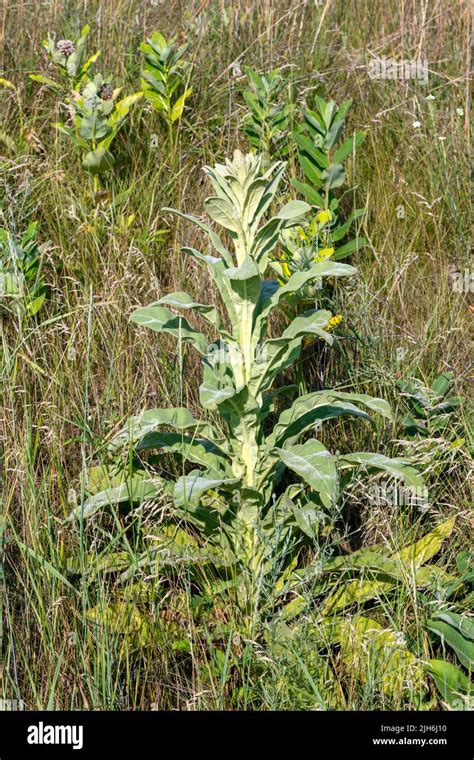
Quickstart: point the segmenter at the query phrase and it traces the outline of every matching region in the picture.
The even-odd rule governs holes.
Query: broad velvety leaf
[[[234,478],[216,477],[204,474],[200,471],[194,471],[189,474],[180,478],[175,485],[173,495],[174,500],[177,506],[185,506],[188,504],[198,506],[202,495],[211,490],[215,490],[224,486],[228,487],[233,485],[237,486],[241,480]]]
[[[158,300],[155,304],[150,304],[150,306],[157,305],[170,306],[178,309],[193,310],[200,314],[218,330],[220,325],[218,312],[215,306],[204,304],[194,302],[191,296],[185,292],[179,291],[167,295]]]
[[[85,519],[90,517],[98,510],[108,506],[116,506],[121,503],[136,502],[140,503],[157,497],[164,490],[162,481],[155,480],[139,475],[134,475],[130,479],[118,486],[107,489],[90,497],[85,501],[83,506],[79,505],[71,512],[68,519],[82,518]]]
[[[394,477],[403,481],[407,487],[417,489],[423,488],[424,484],[423,478],[416,469],[412,466],[406,460],[390,458],[380,454],[365,452],[356,452],[356,453],[339,456],[337,461],[339,468],[355,467],[359,466],[371,471],[383,471]]]
[[[175,315],[167,309],[156,305],[152,305],[147,307],[137,309],[130,317],[131,321],[149,328],[156,332],[165,332],[172,335],[182,342],[190,342],[202,355],[206,354],[207,350],[208,342],[205,336],[190,325],[184,317]]]
[[[460,710],[467,710],[472,709],[472,702],[474,691],[474,685],[464,673],[453,664],[445,660],[439,659],[427,659],[425,665],[427,670],[433,678],[438,689],[444,701],[448,703],[453,709]]]
[[[462,665],[472,672],[474,669],[474,642],[466,637],[455,627],[443,620],[439,620],[429,619],[426,623],[426,628],[441,638],[442,642],[453,649]]]
[[[286,449],[277,449],[281,459],[287,467],[302,477],[319,495],[323,504],[328,508],[332,508],[337,501],[339,492],[339,483],[334,458],[318,440],[310,440],[303,444],[293,446]]]

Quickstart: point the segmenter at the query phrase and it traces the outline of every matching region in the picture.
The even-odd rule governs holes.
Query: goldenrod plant
[[[146,99],[151,105],[164,119],[170,131],[173,125],[180,120],[183,114],[187,100],[192,93],[192,87],[188,86],[190,69],[190,64],[184,57],[189,44],[179,45],[174,38],[167,39],[159,32],[155,32],[139,47],[144,57],[141,86]]]
[[[286,165],[278,161],[264,171],[260,155],[235,152],[233,160],[204,169],[215,193],[204,202],[207,216],[228,234],[231,250],[214,228],[197,217],[168,209],[197,225],[207,235],[217,254],[211,255],[186,246],[182,251],[206,268],[221,297],[223,305],[198,303],[187,292],[173,292],[131,314],[132,323],[175,337],[181,347],[188,343],[202,356],[203,378],[198,392],[204,416],[196,419],[185,407],[154,409],[137,413],[111,441],[110,452],[115,456],[124,451],[128,462],[156,449],[178,457],[185,471],[175,482],[166,478],[165,471],[131,479],[132,489],[127,491],[127,480],[105,492],[95,493],[71,515],[81,521],[111,503],[147,500],[164,489],[174,502],[175,516],[199,538],[185,541],[188,560],[193,563],[193,552],[213,568],[215,584],[224,568],[232,577],[231,589],[246,620],[248,634],[254,623],[255,605],[272,607],[271,596],[275,586],[275,567],[296,569],[298,550],[305,538],[314,541],[321,529],[336,520],[342,493],[354,475],[385,472],[414,489],[422,484],[420,476],[408,461],[363,451],[343,454],[331,453],[315,435],[315,425],[346,415],[374,424],[370,411],[390,419],[389,403],[371,396],[328,389],[303,395],[274,417],[278,399],[286,399],[295,389],[275,382],[298,358],[304,337],[315,336],[331,345],[330,323],[333,315],[327,310],[310,309],[292,319],[278,337],[268,337],[268,318],[307,283],[319,278],[350,277],[357,272],[352,266],[329,260],[314,262],[309,269],[294,274],[284,286],[266,276],[269,259],[283,230],[296,226],[311,208],[303,201],[289,201],[265,221],[266,214],[277,202],[277,191]],[[180,312],[201,314],[217,337],[211,339],[191,325]],[[165,550],[182,552],[182,543],[171,540]]]
[[[66,39],[57,40],[50,34],[42,43],[48,54],[50,60],[57,70],[59,75],[59,81],[40,74],[30,74],[31,79],[59,91],[64,89],[68,91],[75,90],[89,80],[89,70],[100,55],[100,51],[88,56],[87,51],[88,38],[90,31],[90,26],[86,24],[81,31],[79,37],[74,40]]]
[[[292,132],[292,137],[297,148],[298,160],[306,181],[295,178],[291,178],[291,183],[317,211],[331,212],[330,227],[330,241],[335,247],[335,259],[343,259],[366,244],[366,239],[361,236],[337,246],[349,233],[354,222],[363,216],[365,209],[355,209],[346,220],[340,218],[340,198],[337,192],[347,179],[343,161],[355,154],[356,149],[365,138],[365,132],[359,130],[341,143],[347,115],[353,100],[347,100],[338,107],[334,100],[326,101],[321,96],[316,96],[316,110],[303,110],[303,123]]]

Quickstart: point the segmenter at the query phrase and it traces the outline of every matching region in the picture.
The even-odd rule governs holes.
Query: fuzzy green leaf
[[[278,454],[287,467],[302,477],[319,495],[324,505],[328,508],[332,508],[337,502],[339,491],[339,482],[335,464],[335,459],[318,440],[310,440],[303,444],[292,446],[287,449],[277,448]]]
[[[152,305],[147,307],[137,309],[130,317],[130,321],[147,327],[156,332],[164,332],[172,335],[182,342],[190,342],[202,355],[206,354],[208,343],[206,337],[201,333],[193,328],[184,317],[178,316],[173,314],[169,310],[157,305]]]

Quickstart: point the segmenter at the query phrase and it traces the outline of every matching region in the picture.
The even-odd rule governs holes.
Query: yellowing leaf
[[[400,697],[406,692],[420,689],[423,684],[423,670],[421,664],[405,645],[403,635],[388,628],[384,628],[375,620],[359,615],[357,615],[338,626],[337,637],[341,647],[340,654],[341,658],[350,671],[351,675],[363,684],[370,683],[377,689],[393,697]]]
[[[140,646],[144,646],[150,642],[151,636],[150,626],[148,622],[135,605],[126,603],[121,602],[113,604],[110,604],[105,608],[98,606],[92,608],[87,611],[87,617],[89,621],[107,629],[111,633],[117,635],[122,635],[130,639],[133,644]]]
[[[421,566],[439,552],[442,546],[444,539],[448,537],[454,528],[455,518],[450,518],[418,541],[391,555],[390,559],[398,564],[400,571],[400,578],[387,579],[387,575],[380,579],[368,580],[360,579],[351,581],[347,584],[340,587],[327,598],[321,610],[323,617],[352,604],[356,603],[360,604],[372,598],[377,597],[391,590],[398,581],[402,579],[406,571],[418,571]],[[425,587],[432,579],[433,573],[415,573],[415,584]]]
[[[177,100],[174,105],[171,111],[171,121],[173,122],[179,119],[182,115],[185,105],[186,99],[190,96],[192,92],[192,88],[188,88]]]
[[[15,86],[8,80],[2,77],[0,77],[0,85],[1,85],[6,88],[10,89],[15,90]]]
[[[307,600],[302,597],[298,596],[282,607],[279,619],[286,622],[290,620],[297,616],[306,609],[307,605]]]
[[[380,595],[391,590],[395,582],[391,580],[383,581],[376,580],[372,581],[365,581],[362,579],[352,581],[336,590],[331,596],[327,598],[322,608],[321,613],[323,617],[331,614],[353,603],[362,603],[372,598]]]
[[[296,555],[289,564],[282,574],[278,579],[275,584],[275,589],[274,587],[275,594],[279,594],[293,571],[297,568],[298,564],[298,558]]]
[[[406,547],[400,551],[393,554],[391,558],[402,563],[413,565],[416,569],[429,560],[439,552],[445,539],[450,535],[454,527],[455,521],[454,517],[440,524],[429,533],[417,542]]]

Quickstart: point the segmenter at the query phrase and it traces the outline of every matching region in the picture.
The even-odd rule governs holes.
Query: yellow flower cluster
[[[296,228],[296,232],[300,240],[310,242],[316,235],[319,229],[332,220],[333,216],[331,210],[322,210],[316,214],[308,225],[306,230],[301,226]]]
[[[333,219],[333,215],[329,208],[318,212],[313,218],[306,228],[300,226],[295,228],[295,232],[300,241],[309,245],[313,243],[314,239],[318,236],[319,230]],[[315,252],[313,259],[315,263],[323,262],[333,256],[334,252],[334,247],[324,247]],[[291,277],[293,272],[290,266],[291,258],[280,259],[281,271],[285,282]]]
[[[316,216],[316,221],[317,219],[318,224],[322,225],[332,220],[333,216],[331,211],[328,208],[327,210],[323,210],[319,212]]]
[[[338,326],[343,320],[343,316],[340,314],[336,315],[334,315],[329,321],[326,327],[327,331],[328,330],[332,329]]]
[[[326,260],[331,257],[334,253],[334,247],[329,247],[321,249],[315,253],[314,257],[314,261],[317,262],[321,262]]]

